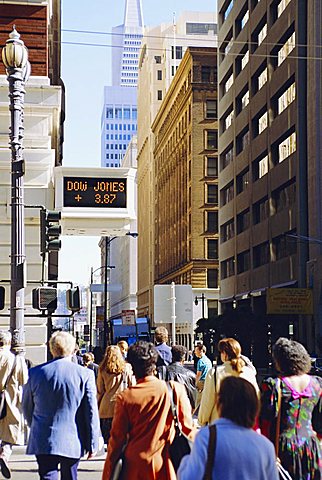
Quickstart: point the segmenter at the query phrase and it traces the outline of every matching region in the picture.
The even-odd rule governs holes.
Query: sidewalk
[[[13,447],[13,452],[9,464],[12,475],[12,480],[39,480],[36,458],[34,456],[25,454],[26,447]],[[78,470],[78,480],[101,480],[102,473],[105,459],[105,455],[101,456],[95,457],[89,461],[81,460]],[[4,478],[0,475],[0,479]]]

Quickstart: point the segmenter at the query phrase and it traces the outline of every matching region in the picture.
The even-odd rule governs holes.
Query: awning
[[[260,296],[264,294],[266,290],[266,286],[265,288],[256,289],[251,291],[250,294],[250,295],[255,297]]]
[[[234,296],[231,296],[227,297],[223,297],[218,300],[222,303],[226,303],[230,302],[234,300]]]
[[[249,296],[250,292],[248,291],[246,292],[245,292],[238,294],[235,295],[235,299],[238,300],[244,300],[249,298]]]
[[[292,280],[294,281],[290,281],[279,284],[274,285],[269,288],[279,288],[288,287],[296,284],[297,282],[297,280]]]

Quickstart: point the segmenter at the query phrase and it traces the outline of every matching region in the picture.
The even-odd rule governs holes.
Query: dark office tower
[[[292,336],[306,343],[310,349],[316,350],[321,329],[321,254],[322,250],[321,171],[321,0],[218,0],[219,50],[219,124],[220,256],[221,302],[224,311],[232,307],[255,312],[255,337],[263,350],[263,342],[281,335]],[[267,300],[274,288],[312,288],[314,301],[313,315],[267,314],[272,306]],[[289,293],[284,290],[278,294]]]

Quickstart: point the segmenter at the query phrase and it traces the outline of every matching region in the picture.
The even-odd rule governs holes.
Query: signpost
[[[134,325],[136,324],[135,319],[135,310],[122,310],[122,325]]]

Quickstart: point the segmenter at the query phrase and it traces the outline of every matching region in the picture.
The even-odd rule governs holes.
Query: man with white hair
[[[10,350],[12,337],[10,331],[0,330],[0,391],[5,388],[6,414],[0,421],[0,439],[1,443],[0,452],[0,470],[5,479],[11,478],[11,473],[8,463],[12,450],[12,445],[24,445],[24,421],[21,409],[22,387],[27,381],[28,377],[28,370],[23,356],[15,356]]]
[[[23,394],[23,412],[30,428],[30,432],[27,453],[36,455],[39,468],[39,478],[44,480],[58,479],[58,467],[60,464],[61,480],[76,480],[79,461],[84,452],[88,452],[88,458],[92,457],[98,449],[99,427],[99,420],[96,393],[95,379],[92,371],[72,362],[72,357],[75,347],[75,338],[67,332],[60,331],[53,334],[49,342],[50,350],[53,356],[53,360],[30,369],[28,382],[25,386]]]

